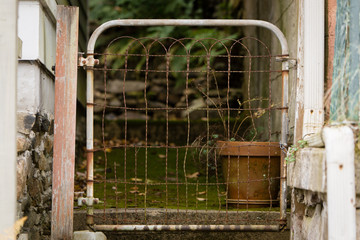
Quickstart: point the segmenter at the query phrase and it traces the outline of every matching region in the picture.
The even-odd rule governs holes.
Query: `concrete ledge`
[[[288,222],[288,226],[286,230],[281,232],[221,232],[207,231],[191,232],[187,231],[159,232],[104,232],[108,239],[117,240],[131,240],[135,239],[152,240],[165,240],[169,239],[174,240],[212,239],[222,240],[235,239],[241,239],[256,240],[260,239],[275,240],[286,240],[290,239],[290,213],[287,213]],[[248,224],[265,224],[260,220],[267,219],[272,219],[274,220],[279,218],[279,212],[272,211],[270,212],[248,211],[250,212],[242,211],[237,213],[236,211],[229,211],[226,215],[226,211],[220,211],[187,210],[189,211],[182,210],[168,209],[167,214],[169,218],[169,224],[208,224],[218,218],[221,222],[216,222],[219,224],[229,224],[233,223],[242,224],[249,222]],[[113,224],[130,223],[134,224],[140,221],[143,221],[144,213],[141,209],[127,209],[126,215],[124,209],[106,209],[104,215],[104,210],[94,210],[95,220],[95,224]],[[165,209],[147,209],[147,224],[160,224],[164,223],[165,215]],[[74,230],[78,231],[88,229],[86,222],[86,210],[74,210]],[[238,216],[241,219],[249,219],[245,222],[241,222],[237,221]],[[118,222],[115,220],[117,215]],[[226,216],[229,218],[226,222]],[[267,223],[272,224],[271,221]],[[170,218],[174,219],[173,222]]]
[[[296,161],[289,163],[287,171],[288,177],[288,185],[291,187],[324,193],[326,192],[326,169],[325,148],[306,148],[298,150],[296,157]]]

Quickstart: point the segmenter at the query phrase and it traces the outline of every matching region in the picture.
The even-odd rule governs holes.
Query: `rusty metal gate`
[[[288,51],[286,39],[280,30],[270,23],[256,20],[116,20],[105,23],[96,29],[89,40],[86,58],[80,58],[80,65],[87,70],[87,119],[86,125],[87,143],[87,192],[85,198],[78,198],[79,205],[87,205],[87,224],[95,230],[107,231],[164,230],[269,231],[278,231],[286,225],[286,172],[285,149],[287,145],[288,125]],[[140,38],[121,36],[111,41],[103,54],[94,52],[95,43],[100,35],[110,27],[133,27],[154,26],[233,27],[254,26],[268,29],[277,37],[281,46],[281,53],[273,54],[264,42],[252,37],[245,37],[240,39]],[[113,44],[124,44],[128,47],[122,52],[111,52]],[[255,44],[259,54],[253,54],[251,44]],[[182,98],[172,99],[180,90]],[[174,84],[175,79],[180,79],[180,86]],[[118,59],[121,64],[114,64],[114,59]],[[93,208],[102,209],[100,213]]]

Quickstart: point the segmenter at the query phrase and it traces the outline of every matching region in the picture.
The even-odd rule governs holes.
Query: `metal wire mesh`
[[[281,104],[281,66],[264,43],[255,38],[229,39],[212,39],[136,38],[126,36],[113,39],[103,53],[95,53],[94,57],[101,63],[92,68],[95,74],[95,131],[94,148],[91,152],[94,156],[94,193],[101,201],[97,208],[103,209],[103,214],[95,216],[97,223],[128,224],[247,224],[262,225],[279,224],[280,154],[279,135],[281,131],[280,113],[283,108]],[[118,45],[127,46],[124,51],[118,52]]]

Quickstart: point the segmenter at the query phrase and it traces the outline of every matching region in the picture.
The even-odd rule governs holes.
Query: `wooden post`
[[[0,121],[0,214],[0,239],[5,238],[5,230],[10,234],[11,228],[15,223],[16,207],[16,100],[17,64],[17,1],[11,0],[0,0],[0,50],[1,54],[0,63],[0,110],[1,114]],[[7,235],[6,239],[16,239],[15,233],[11,236]]]
[[[57,42],[56,55],[55,82],[55,114],[54,137],[54,148],[52,196],[52,213],[51,240],[66,239],[72,239],[73,231],[73,213],[74,191],[75,144],[76,105],[77,79],[78,43],[78,20],[79,12],[77,7],[73,7],[57,6],[57,33],[56,38]]]

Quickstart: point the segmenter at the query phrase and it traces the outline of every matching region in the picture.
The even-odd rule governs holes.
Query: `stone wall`
[[[53,112],[54,84],[53,75],[46,70],[41,64],[29,61],[20,61],[18,68],[18,88],[22,88],[18,92],[17,133],[17,218],[27,216],[27,220],[22,230],[22,236],[27,236],[28,239],[47,239],[51,229],[52,166],[53,144],[54,120]]]
[[[28,218],[22,231],[29,232],[29,239],[41,239],[40,236],[44,234],[50,234],[51,205],[52,165],[53,135],[54,123],[54,119],[52,115],[43,113],[34,114],[18,113],[18,119],[17,150],[18,154],[17,163],[17,191],[18,207],[17,218],[27,216]]]

